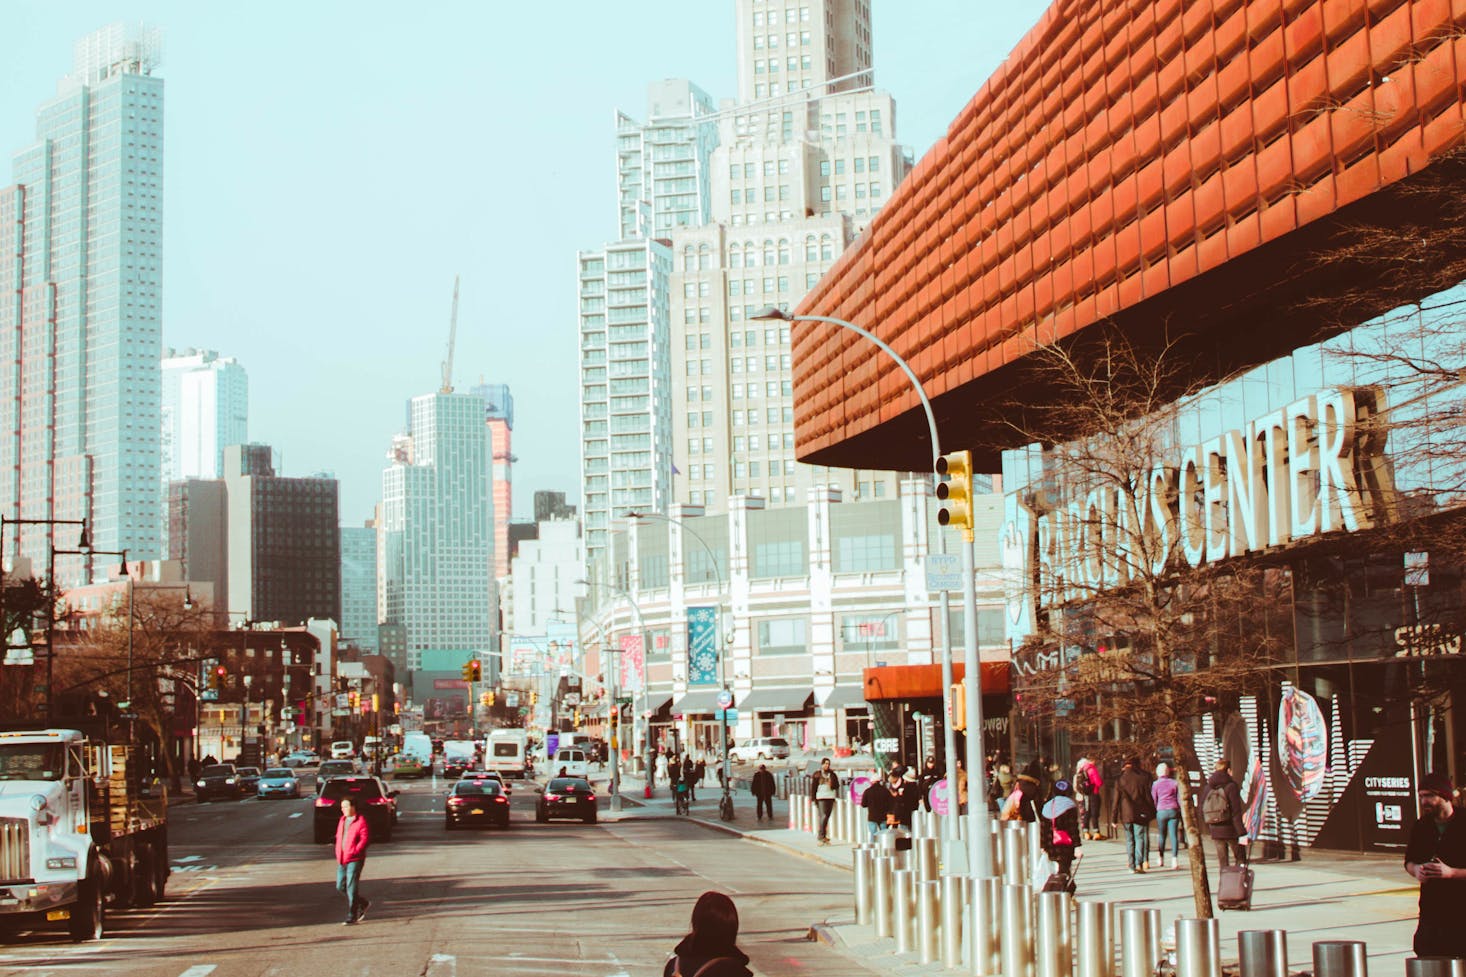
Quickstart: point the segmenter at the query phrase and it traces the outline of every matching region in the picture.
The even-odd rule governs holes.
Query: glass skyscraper
[[[161,289],[163,138],[163,79],[154,76],[160,49],[158,33],[112,26],[88,36],[76,45],[73,70],[61,80],[57,95],[38,108],[36,141],[13,155],[13,185],[0,190],[0,280],[7,299],[0,303],[0,362],[7,394],[0,402],[0,501],[9,515],[27,518],[88,519],[94,547],[144,559],[160,557]],[[26,527],[5,545],[45,565],[44,527]],[[84,571],[64,562],[57,567],[65,582]],[[59,537],[69,549],[74,537]]]

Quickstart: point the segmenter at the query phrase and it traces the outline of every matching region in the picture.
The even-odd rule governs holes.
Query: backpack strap
[[[722,961],[734,959],[730,957],[717,957],[709,960],[702,965],[691,977],[701,977],[711,968],[716,964]]]

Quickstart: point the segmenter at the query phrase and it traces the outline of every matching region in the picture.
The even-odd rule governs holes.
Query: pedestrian
[[[694,784],[700,786],[703,782],[705,778],[706,768],[706,761],[704,757],[699,757],[695,764],[694,779]]]
[[[652,782],[648,785],[655,788],[657,780],[667,780],[668,776],[668,760],[665,753],[659,751],[656,756],[654,772]]]
[[[1038,820],[1038,807],[1040,800],[1040,785],[1029,767],[1015,778],[1013,789],[1004,801],[1001,815],[1003,820],[1033,822]]]
[[[1074,864],[1082,859],[1079,808],[1073,796],[1072,784],[1064,780],[1058,780],[1054,783],[1051,795],[1042,808],[1041,839],[1044,850],[1056,864],[1059,872],[1072,879]]]
[[[335,853],[338,865],[336,889],[345,896],[347,903],[347,918],[343,921],[343,925],[354,925],[362,919],[370,906],[370,901],[359,894],[360,877],[366,860],[370,839],[366,819],[357,809],[356,803],[350,798],[343,798],[340,803],[341,816],[337,825],[335,841]]]
[[[958,812],[961,816],[967,814],[968,804],[968,776],[963,762],[959,759],[957,763]]]
[[[1139,760],[1126,757],[1116,787],[1119,818],[1124,827],[1127,844],[1127,861],[1132,874],[1142,874],[1147,871],[1149,854],[1149,824],[1155,815],[1155,806],[1151,794],[1150,778],[1140,767]]]
[[[762,822],[767,811],[768,820],[773,821],[772,800],[776,790],[774,777],[765,764],[761,763],[751,779],[750,788],[751,793],[755,796],[757,820]]]
[[[819,807],[819,819],[817,835],[819,846],[829,846],[828,826],[839,794],[840,780],[832,768],[831,760],[827,757],[822,759],[820,769],[816,774],[811,785],[811,797]]]
[[[928,756],[918,776],[919,801],[924,810],[931,812],[930,794],[932,789],[942,776],[942,772],[937,764],[934,756]]]
[[[198,780],[201,769],[200,761],[196,758],[190,758],[188,762],[188,773],[191,783]]]
[[[692,758],[691,753],[683,757],[680,781],[687,787],[690,802],[695,801],[695,788],[700,778],[700,771],[698,766]]]
[[[1466,904],[1466,816],[1458,816],[1451,781],[1444,773],[1429,773],[1421,779],[1417,792],[1420,815],[1411,831],[1404,859],[1406,872],[1420,882],[1419,918],[1413,944],[1416,956],[1466,957],[1466,926],[1462,926]]]
[[[998,814],[1003,803],[1012,793],[1016,780],[1011,765],[1000,754],[996,760],[988,788],[988,798],[990,809],[994,815]]]
[[[1080,806],[1081,833],[1083,840],[1098,840],[1102,837],[1099,828],[1100,818],[1102,779],[1098,766],[1086,757],[1081,757],[1076,765],[1072,781],[1076,801]]]
[[[691,930],[678,944],[664,968],[663,977],[752,977],[748,958],[736,945],[739,922],[736,908],[729,896],[709,890],[699,897],[692,912]]]
[[[1248,840],[1244,820],[1245,806],[1241,797],[1240,786],[1230,774],[1230,761],[1224,758],[1216,762],[1214,772],[1208,779],[1205,792],[1201,800],[1201,810],[1209,835],[1213,840],[1219,864],[1224,869],[1234,862],[1241,867],[1248,863],[1246,844]]]
[[[1156,766],[1156,777],[1151,789],[1152,798],[1155,809],[1158,837],[1157,868],[1165,868],[1165,856],[1168,838],[1171,845],[1171,870],[1179,869],[1179,844],[1181,821],[1178,784],[1172,775],[1172,768],[1168,763],[1162,762]]]
[[[869,785],[861,796],[861,807],[866,810],[869,835],[874,839],[878,833],[896,825],[900,820],[894,815],[895,805],[895,795],[886,780],[877,780]],[[900,784],[900,778],[893,769],[889,775],[889,781],[895,784]]]

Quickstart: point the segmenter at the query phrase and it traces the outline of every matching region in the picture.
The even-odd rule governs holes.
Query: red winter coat
[[[338,822],[335,841],[335,852],[338,863],[344,865],[352,862],[365,860],[369,843],[368,827],[364,816],[357,814],[349,820],[343,816]]]

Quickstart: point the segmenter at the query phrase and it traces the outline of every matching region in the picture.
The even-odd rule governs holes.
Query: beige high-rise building
[[[731,494],[759,495],[770,505],[804,503],[811,485],[837,485],[852,499],[895,497],[899,474],[818,468],[794,461],[790,330],[828,326],[752,320],[754,314],[772,304],[791,310],[871,220],[912,165],[910,153],[895,141],[895,100],[873,89],[869,0],[737,0],[739,100],[724,104],[719,114],[719,144],[710,164],[712,224],[673,232],[670,296],[675,501],[723,511]]]

